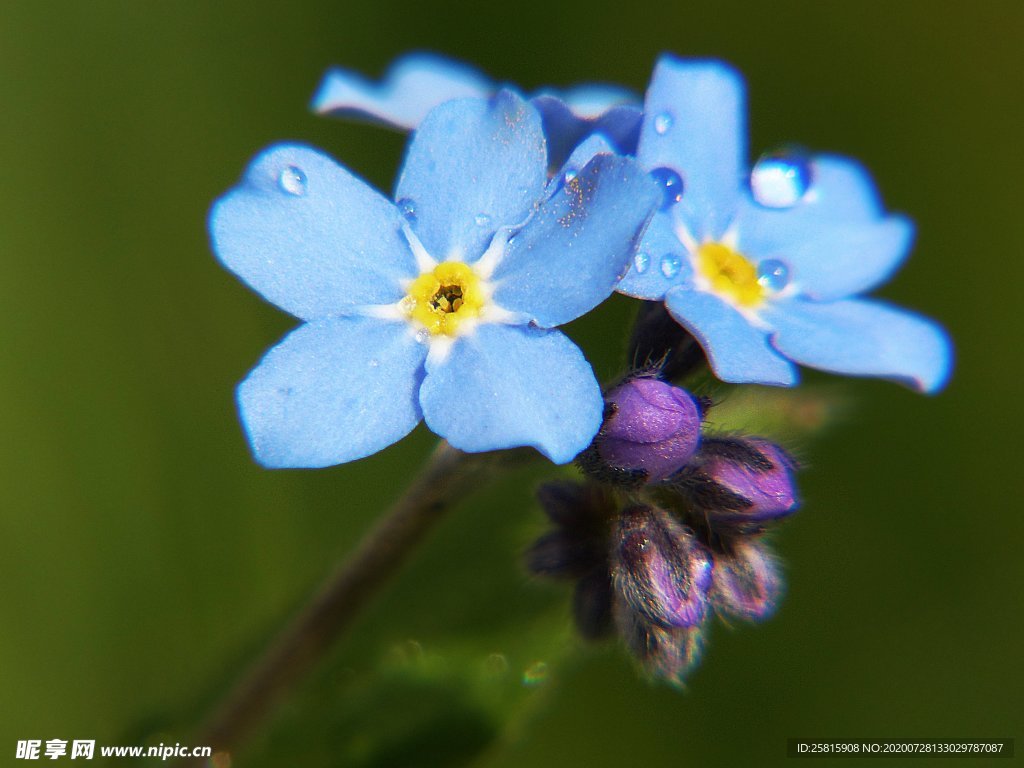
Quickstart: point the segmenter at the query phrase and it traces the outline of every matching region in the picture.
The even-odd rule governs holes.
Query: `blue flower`
[[[499,89],[489,78],[470,66],[432,54],[412,53],[396,60],[378,85],[369,81],[357,73],[339,68],[332,69],[325,76],[313,100],[313,109],[322,114],[369,119],[399,130],[415,130],[432,108],[452,99],[471,96],[488,97]],[[642,115],[636,94],[617,86],[590,84],[559,91],[545,89],[534,94],[531,101],[540,113],[548,147],[550,165],[558,169],[577,145],[593,134],[605,135],[617,153],[632,154],[636,149]]]
[[[765,155],[754,167],[747,185],[744,88],[736,72],[719,62],[684,62],[665,56],[656,67],[647,95],[637,157],[662,187],[663,201],[645,236],[632,268],[617,290],[633,297],[663,301],[671,315],[701,342],[715,375],[725,381],[791,386],[797,382],[796,363],[841,374],[883,377],[898,380],[928,393],[940,389],[948,378],[952,356],[949,338],[934,321],[883,302],[859,297],[887,280],[907,255],[914,232],[908,219],[884,213],[868,174],[852,160],[826,155],[809,159],[797,153]]]
[[[545,143],[537,110],[508,91],[493,98],[452,100],[428,114],[412,140],[393,204],[317,150],[293,145],[272,146],[253,161],[240,184],[217,202],[209,218],[213,247],[222,262],[268,300],[305,322],[266,355],[238,388],[239,410],[257,460],[269,467],[321,467],[370,455],[403,437],[421,420],[456,447],[471,452],[530,445],[562,464],[589,444],[601,424],[603,400],[592,371],[579,349],[555,327],[586,313],[609,295],[625,271],[657,200],[657,190],[633,159],[601,154],[574,157],[583,166],[571,180],[548,182]]]

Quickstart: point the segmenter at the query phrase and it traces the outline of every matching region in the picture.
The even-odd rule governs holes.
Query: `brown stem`
[[[364,537],[356,549],[327,580],[302,611],[285,628],[228,693],[201,730],[196,744],[213,746],[215,757],[211,764],[218,764],[219,753],[228,753],[240,747],[270,714],[278,701],[305,676],[333,645],[367,602],[402,565],[416,546],[452,505],[483,473],[496,465],[495,454],[464,454],[442,441],[403,494]]]

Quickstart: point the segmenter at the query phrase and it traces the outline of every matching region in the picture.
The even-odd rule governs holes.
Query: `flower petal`
[[[257,461],[268,467],[325,467],[368,456],[399,440],[414,428],[422,417],[417,394],[422,376],[426,346],[417,343],[407,324],[367,318],[335,318],[302,325],[270,351],[237,389],[240,414]]]
[[[824,302],[867,291],[886,281],[908,254],[913,235],[913,224],[905,218],[898,216],[885,217],[870,177],[858,162],[825,154],[812,162],[812,183],[804,197],[796,204],[787,208],[764,207],[744,195],[735,223],[739,250],[754,260],[779,259],[791,268],[790,278],[800,291]]]
[[[458,338],[445,357],[427,357],[427,376],[419,394],[427,426],[458,448],[471,453],[530,445],[535,447],[557,464],[570,461],[589,444],[601,425],[604,401],[591,368],[580,351],[563,333],[527,327],[490,324],[479,326],[473,334]]]
[[[950,373],[952,361],[952,346],[947,334],[937,323],[918,314],[877,301],[854,299],[829,303],[795,300],[777,303],[766,316],[775,328],[772,343],[781,353],[801,364],[841,374],[880,377],[894,379],[927,393],[934,393],[944,386]]]
[[[303,146],[279,145],[265,151],[251,163],[241,183],[215,203],[209,222],[214,251],[223,264],[274,304],[306,321],[344,313],[357,306],[392,303],[402,298],[401,280],[417,273],[414,258],[400,231],[402,220],[395,206],[324,154]]]
[[[534,217],[509,243],[505,254],[493,273],[495,303],[506,309],[527,314],[541,327],[555,327],[581,316],[610,295],[628,267],[657,199],[657,191],[653,183],[633,159],[599,154],[560,189],[544,202]]]
[[[575,86],[551,94],[564,102],[567,108],[574,114],[583,119],[592,120],[597,119],[615,107],[623,105],[635,105],[639,112],[639,97],[632,91],[617,85],[593,83]],[[546,94],[542,92],[535,95],[538,97]]]
[[[782,386],[792,386],[798,381],[795,367],[781,356],[769,345],[766,332],[755,327],[739,312],[713,294],[680,286],[670,290],[665,296],[666,306],[675,319],[698,340],[706,353],[713,372],[721,380],[733,383],[752,383]]]
[[[632,154],[636,151],[642,116],[640,107],[627,104],[612,106],[609,94],[599,98],[593,103],[570,103],[554,93],[542,92],[532,98],[531,103],[540,111],[544,132],[548,142],[549,167],[559,168],[574,148],[589,136],[602,135],[612,143],[617,153]],[[607,111],[598,111],[598,107],[605,104],[609,105]]]
[[[312,102],[312,109],[318,113],[344,117],[354,116],[378,121],[397,129],[412,130],[418,126],[433,107],[453,99],[468,97],[486,97],[493,92],[494,86],[485,76],[470,66],[431,54],[415,53],[396,60],[379,83],[372,83],[357,73],[342,69],[332,69],[325,76]]]
[[[670,289],[677,285],[685,285],[691,281],[693,272],[691,260],[675,231],[672,216],[662,213],[656,213],[642,239],[629,271],[616,288],[619,293],[646,300],[661,300]]]
[[[498,227],[523,223],[544,190],[547,164],[545,143],[538,112],[511,91],[502,91],[491,100],[463,99],[447,102],[432,111],[414,134],[397,187],[397,198],[415,213],[414,231],[429,253],[440,261],[455,258],[471,263],[480,257]]]
[[[693,235],[698,241],[720,238],[734,215],[740,192],[740,182],[746,162],[745,101],[742,77],[729,66],[717,61],[687,61],[664,56],[657,63],[645,100],[644,117],[637,156],[647,170],[666,167],[678,172],[683,180],[683,197],[679,205]]]
[[[806,241],[774,256],[790,266],[790,280],[801,293],[823,301],[838,299],[867,291],[887,281],[906,257],[911,247],[914,231],[913,224],[905,217],[893,216],[876,222],[837,226],[821,233],[818,239]]]

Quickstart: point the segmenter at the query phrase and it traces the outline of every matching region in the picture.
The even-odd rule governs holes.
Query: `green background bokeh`
[[[17,739],[94,739],[105,744],[182,741],[225,684],[361,534],[423,459],[434,440],[423,430],[371,459],[328,470],[268,472],[252,463],[234,414],[233,385],[294,322],[250,293],[212,259],[204,227],[207,210],[263,145],[288,138],[319,146],[386,191],[400,161],[403,138],[383,130],[315,117],[307,103],[327,66],[340,65],[377,76],[394,56],[415,48],[448,53],[527,89],[603,79],[642,90],[659,52],[725,58],[748,77],[752,151],[789,141],[858,157],[870,167],[890,208],[908,213],[919,225],[914,257],[881,295],[941,319],[957,342],[957,368],[947,392],[928,399],[881,381],[851,382],[852,416],[806,447],[805,508],[776,538],[788,571],[789,593],[777,617],[760,627],[715,628],[706,658],[684,693],[647,683],[616,646],[585,648],[570,633],[567,589],[535,582],[522,573],[518,553],[545,525],[531,498],[537,474],[522,472],[462,503],[235,765],[724,766],[784,763],[786,737],[1021,737],[1024,718],[1021,397],[1021,293],[1024,282],[1024,5],[1018,2],[670,3],[520,2],[510,6],[355,2],[6,2],[0,8],[0,616],[0,765],[13,764]],[[619,298],[571,328],[603,379],[616,375],[630,303]]]

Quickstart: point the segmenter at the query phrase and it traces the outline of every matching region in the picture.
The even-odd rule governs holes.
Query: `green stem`
[[[442,440],[404,493],[377,522],[355,549],[231,689],[201,729],[195,744],[213,746],[214,754],[237,751],[270,715],[278,702],[304,678],[347,629],[363,607],[397,571],[453,503],[476,486],[483,475],[497,467],[498,461],[518,458],[516,451],[497,454],[463,454]]]

